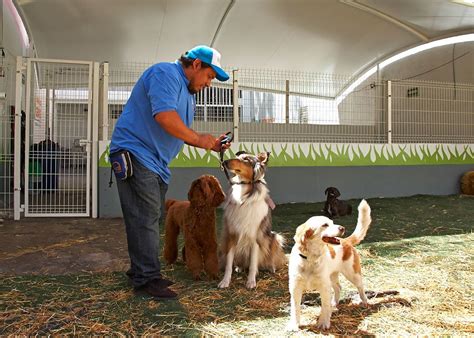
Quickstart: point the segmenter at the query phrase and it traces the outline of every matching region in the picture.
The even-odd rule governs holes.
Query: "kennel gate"
[[[93,87],[94,62],[36,59],[28,59],[26,70],[26,126],[24,170],[24,209],[26,217],[79,216],[90,216],[91,164],[92,136],[91,123]]]

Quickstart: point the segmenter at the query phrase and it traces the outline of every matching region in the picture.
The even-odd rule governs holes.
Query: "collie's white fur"
[[[367,299],[363,287],[359,255],[353,246],[361,242],[364,238],[371,222],[370,207],[366,201],[362,200],[358,208],[359,213],[357,226],[353,234],[345,239],[337,238],[344,234],[344,228],[333,223],[332,219],[322,216],[316,216],[309,219],[297,228],[295,236],[295,244],[292,249],[289,264],[289,289],[291,296],[290,320],[287,329],[293,331],[299,330],[301,309],[301,301],[304,290],[319,290],[321,297],[321,312],[317,324],[320,329],[326,329],[330,328],[331,308],[331,287],[334,291],[332,306],[337,306],[339,301],[340,287],[338,276],[340,272],[357,287],[362,303],[367,306]]]
[[[262,153],[257,156],[241,153],[237,158],[223,162],[227,169],[236,175],[232,180],[232,184],[224,205],[224,225],[221,248],[222,252],[221,261],[225,268],[225,274],[218,288],[225,288],[229,286],[231,279],[233,267],[249,270],[246,286],[250,288],[256,288],[256,276],[260,268],[274,271],[285,264],[286,258],[283,252],[283,237],[271,231],[271,211],[268,204],[269,196],[269,191],[264,180],[264,175],[269,153]]]

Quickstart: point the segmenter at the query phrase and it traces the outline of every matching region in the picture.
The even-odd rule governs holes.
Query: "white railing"
[[[215,82],[212,87],[204,90],[196,95],[196,113],[193,128],[198,131],[216,134],[237,129],[240,142],[332,142],[355,143],[474,143],[474,85],[405,80],[392,81],[391,111],[390,122],[387,81],[378,79],[376,74],[362,82],[351,92],[341,95],[353,80],[349,76],[282,71],[241,69],[231,72],[231,79],[225,83]],[[135,82],[149,64],[123,64],[115,67],[111,65],[109,89],[109,136]],[[233,88],[238,85],[238,95],[233,96]],[[238,110],[238,117],[233,114]]]

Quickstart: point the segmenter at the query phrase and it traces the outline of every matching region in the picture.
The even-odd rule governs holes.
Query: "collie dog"
[[[231,187],[224,203],[224,226],[221,245],[221,262],[225,267],[225,274],[218,288],[226,288],[230,284],[233,266],[240,270],[248,269],[248,276],[246,287],[251,289],[256,287],[256,276],[259,269],[265,269],[273,271],[285,265],[286,257],[283,251],[284,240],[282,236],[271,231],[271,210],[274,206],[269,193],[264,177],[268,162],[270,153],[264,152],[254,155],[243,152],[238,152],[235,158],[222,162],[226,170],[235,175],[230,181]]]
[[[302,295],[305,290],[318,290],[321,297],[321,311],[317,325],[321,329],[329,329],[332,306],[337,306],[341,289],[338,278],[339,273],[343,274],[349,281],[357,287],[362,304],[367,305],[367,300],[362,281],[360,259],[359,255],[354,247],[364,239],[371,222],[370,207],[366,201],[362,200],[358,208],[358,223],[352,235],[344,239],[336,237],[343,235],[345,231],[344,227],[334,224],[332,220],[324,216],[313,216],[297,228],[294,238],[295,244],[292,249],[289,262],[289,289],[291,297],[290,321],[287,328],[291,331],[299,330]],[[335,292],[331,303],[331,287]]]

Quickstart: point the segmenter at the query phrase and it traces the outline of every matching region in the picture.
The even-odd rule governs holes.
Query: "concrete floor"
[[[129,264],[124,224],[122,219],[118,218],[106,219],[78,218],[29,218],[18,221],[6,220],[0,223],[0,274],[13,275],[38,274],[63,274],[108,271],[127,271]]]

